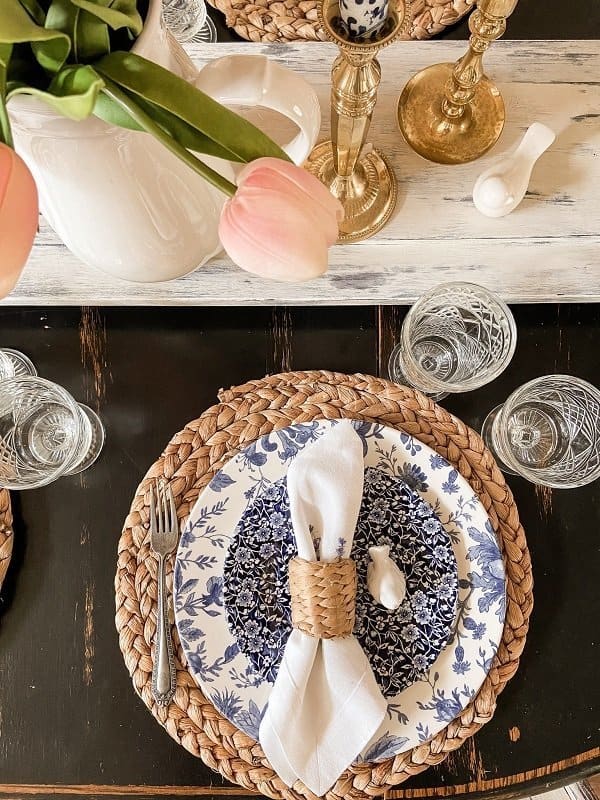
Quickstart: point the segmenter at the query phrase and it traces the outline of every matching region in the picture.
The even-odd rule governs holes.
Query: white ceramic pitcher
[[[16,148],[33,173],[38,187],[41,212],[68,248],[84,262],[125,280],[148,282],[168,280],[187,274],[219,252],[218,221],[225,197],[148,134],[113,127],[94,117],[77,123],[57,114],[42,102],[29,96],[14,97],[9,106]],[[281,113],[296,124],[298,131],[283,147],[297,164],[303,161],[316,141],[320,125],[320,110],[315,92],[301,77],[261,56],[239,55],[211,62],[199,74],[188,56],[163,26],[161,16],[162,0],[150,0],[145,26],[132,51],[175,72],[229,106],[258,104]],[[229,162],[201,157],[232,181],[235,170]]]

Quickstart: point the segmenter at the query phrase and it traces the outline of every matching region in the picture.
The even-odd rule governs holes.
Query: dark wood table
[[[245,796],[177,745],[156,723],[133,691],[118,645],[114,622],[114,579],[117,541],[136,486],[174,432],[215,401],[216,390],[272,371],[313,368],[385,374],[385,363],[405,311],[401,308],[272,309],[0,308],[1,345],[18,346],[31,356],[42,375],[58,382],[99,410],[107,429],[106,447],[97,465],[80,476],[64,478],[47,487],[14,495],[15,552],[3,592],[0,632],[0,797],[53,796]],[[396,797],[425,797],[452,794],[522,795],[592,773],[600,767],[598,648],[600,549],[600,483],[569,491],[543,491],[518,478],[510,478],[533,556],[536,604],[522,666],[501,697],[494,719],[457,753],[389,795]],[[514,360],[500,379],[476,392],[447,399],[446,406],[477,429],[489,409],[522,382],[544,373],[571,372],[596,383],[600,375],[600,305],[563,305],[559,306],[514,306],[520,337]]]

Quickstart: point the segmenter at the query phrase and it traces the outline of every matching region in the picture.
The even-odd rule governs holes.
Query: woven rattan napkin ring
[[[289,562],[289,574],[292,626],[313,637],[329,639],[351,636],[354,627],[355,617],[355,601],[357,586],[356,565],[352,559],[344,558],[337,559],[333,562],[311,561],[296,557]]]

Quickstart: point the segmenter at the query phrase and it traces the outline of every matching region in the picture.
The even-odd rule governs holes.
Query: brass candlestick
[[[381,77],[381,68],[375,56],[380,49],[390,43],[408,28],[409,20],[403,0],[392,1],[388,19],[380,37],[374,41],[352,41],[345,37],[339,26],[339,0],[325,0],[319,11],[321,23],[329,39],[338,45],[341,51],[332,68],[331,113],[331,140],[317,145],[309,156],[306,165],[307,170],[318,177],[341,202],[346,216],[340,225],[339,241],[350,242],[367,238],[377,232],[388,220],[395,207],[397,194],[396,182],[392,169],[383,155],[373,148],[366,150],[365,145]]]
[[[446,63],[433,65],[416,74],[405,86],[398,104],[398,119],[401,131],[408,144],[421,156],[436,163],[453,164],[465,163],[477,159],[495,144],[503,129],[505,117],[504,103],[499,90],[483,73],[482,58],[491,42],[503,35],[506,28],[506,19],[515,9],[518,0],[480,0],[470,18],[469,27],[471,33],[468,52],[455,64]]]

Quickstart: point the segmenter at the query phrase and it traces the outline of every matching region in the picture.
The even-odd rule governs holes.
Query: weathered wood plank
[[[537,164],[526,200],[512,215],[500,220],[486,219],[475,210],[470,199],[475,177],[492,162],[493,154],[470,165],[447,167],[429,164],[411,152],[401,139],[394,116],[398,94],[411,73],[432,62],[456,59],[464,49],[464,42],[397,43],[381,53],[383,81],[373,123],[372,139],[392,160],[399,180],[400,198],[395,216],[382,232],[368,242],[333,248],[328,275],[311,283],[293,286],[264,281],[237,270],[224,256],[184,278],[160,284],[133,284],[108,277],[84,265],[71,255],[44,224],[20,283],[5,304],[255,305],[265,303],[294,305],[399,303],[412,301],[428,287],[443,280],[476,280],[498,291],[510,302],[595,301],[600,300],[599,220],[600,148],[600,58],[595,41],[500,42],[492,47],[486,59],[487,70],[501,86],[508,110],[506,129],[494,153],[499,154],[514,146],[528,125],[538,119],[556,131],[558,140]],[[317,90],[323,110],[323,137],[328,133],[329,72],[335,52],[333,45],[300,43],[280,45],[195,45],[190,51],[199,64],[214,56],[243,52],[267,53],[278,61],[305,74]]]
[[[263,280],[234,269],[223,258],[181,279],[166,283],[134,284],[105,276],[81,264],[74,256],[61,249],[60,264],[54,261],[48,251],[35,250],[18,289],[3,302],[15,305],[88,305],[93,294],[98,305],[278,305],[394,304],[412,301],[433,284],[451,280],[472,280],[498,291],[508,302],[600,301],[600,235],[577,241],[575,256],[572,243],[561,239],[505,240],[489,241],[475,240],[423,242],[407,241],[397,245],[364,242],[353,245],[355,256],[351,262],[345,246],[332,249],[330,272],[327,276],[305,284],[289,285]]]

